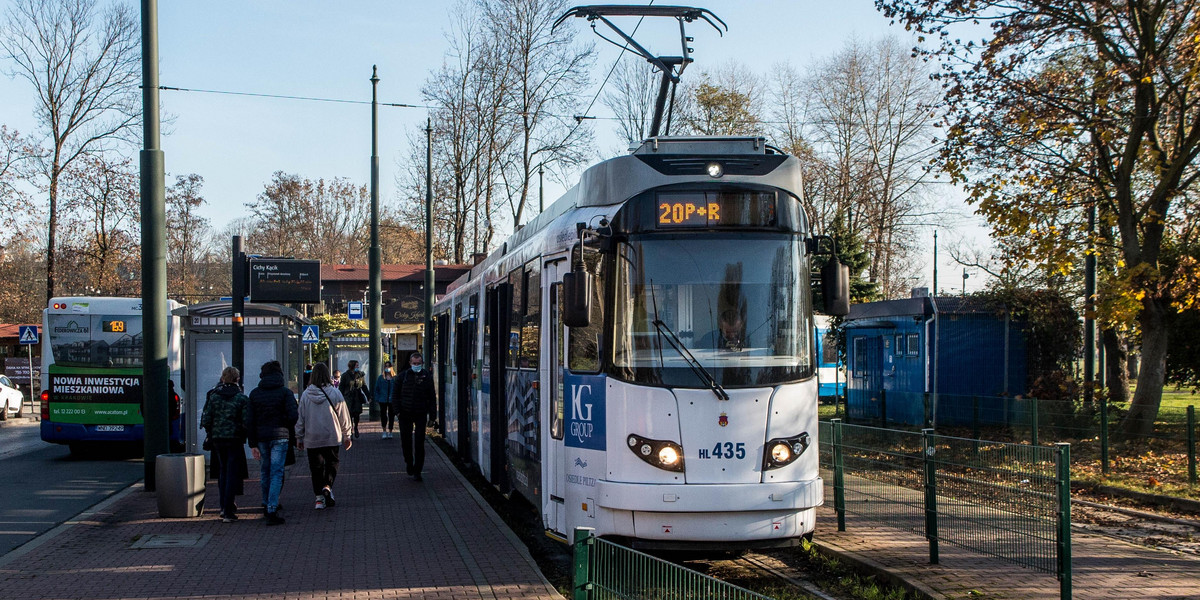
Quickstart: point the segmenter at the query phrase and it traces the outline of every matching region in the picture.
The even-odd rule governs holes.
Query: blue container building
[[[1024,326],[1012,320],[1004,308],[974,297],[921,297],[852,305],[845,323],[848,368],[846,406],[849,421],[939,425],[1004,424],[1011,418],[1012,399],[1025,393],[1027,368]]]

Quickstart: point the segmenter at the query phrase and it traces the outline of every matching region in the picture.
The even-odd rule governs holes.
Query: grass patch
[[[839,560],[822,554],[810,542],[804,541],[800,547],[772,553],[778,557],[786,553],[789,562],[801,568],[808,573],[811,580],[823,589],[832,594],[857,600],[917,600],[921,597],[901,587],[891,585],[872,576],[859,573],[854,567]]]

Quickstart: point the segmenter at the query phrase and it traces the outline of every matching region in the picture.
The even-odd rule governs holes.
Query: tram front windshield
[[[812,375],[810,297],[807,262],[800,237],[792,234],[707,234],[663,234],[636,236],[619,245],[616,261],[616,294],[613,368],[616,376],[633,382],[678,387],[707,387],[684,354],[671,344],[681,345],[724,387],[764,387],[798,380]]]

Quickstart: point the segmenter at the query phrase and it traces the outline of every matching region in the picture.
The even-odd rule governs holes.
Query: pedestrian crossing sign
[[[319,343],[319,325],[304,325],[302,328],[302,343],[309,344]]]
[[[21,325],[19,328],[19,344],[38,344],[39,342],[38,328],[34,325]]]

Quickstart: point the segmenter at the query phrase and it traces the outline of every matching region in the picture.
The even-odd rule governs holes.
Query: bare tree
[[[511,150],[507,168],[501,175],[514,226],[521,225],[529,199],[532,184],[539,168],[545,166],[560,174],[581,164],[589,155],[592,133],[590,128],[578,126],[572,117],[577,114],[594,54],[594,45],[576,45],[574,28],[565,27],[554,30],[552,24],[569,6],[564,0],[478,0],[480,10],[501,53],[499,57],[511,71],[507,105],[516,140]]]
[[[680,125],[672,127],[673,132],[688,133],[699,135],[764,135],[764,101],[765,90],[761,78],[747,66],[731,61],[715,69],[701,72],[698,79],[691,80],[683,85],[681,99],[675,108],[676,118]]]
[[[835,213],[847,217],[852,230],[866,232],[872,259],[867,275],[870,281],[879,283],[884,294],[890,297],[904,290],[907,273],[913,269],[916,227],[932,214],[927,202],[928,186],[931,176],[925,166],[937,148],[929,144],[934,116],[930,109],[939,99],[925,66],[894,38],[886,38],[870,44],[851,42],[829,59],[821,62],[809,73],[807,87],[814,94],[812,138],[831,166],[826,192],[838,208]]]
[[[624,54],[615,65],[610,82],[611,88],[604,93],[603,102],[613,113],[616,119],[618,133],[629,144],[636,144],[646,138],[651,123],[660,77],[651,65],[639,57]]]
[[[266,254],[310,258],[337,263],[363,263],[369,242],[368,227],[369,189],[364,185],[357,185],[344,178],[312,180],[277,171],[256,200],[246,205],[252,214],[252,229],[246,237],[248,246]]]
[[[200,295],[212,295],[210,290],[203,290],[204,271],[213,258],[210,243],[210,221],[197,212],[207,203],[201,192],[204,179],[195,173],[184,176],[177,176],[175,184],[166,190],[166,204],[167,256],[169,289],[185,300]]]
[[[15,66],[12,73],[28,81],[36,92],[38,103],[35,112],[49,145],[41,170],[47,184],[48,198],[46,264],[46,298],[54,296],[56,275],[55,259],[60,177],[76,160],[128,132],[138,120],[137,85],[140,77],[139,32],[138,22],[127,5],[116,3],[101,14],[94,0],[15,0],[7,12],[5,25],[0,33],[0,50]]]
[[[101,155],[86,155],[72,163],[71,167],[63,173],[61,190],[63,229],[58,252],[66,269],[62,278],[64,291],[75,293],[118,295],[135,294],[140,284],[140,211],[138,175],[129,160],[111,160]]]

